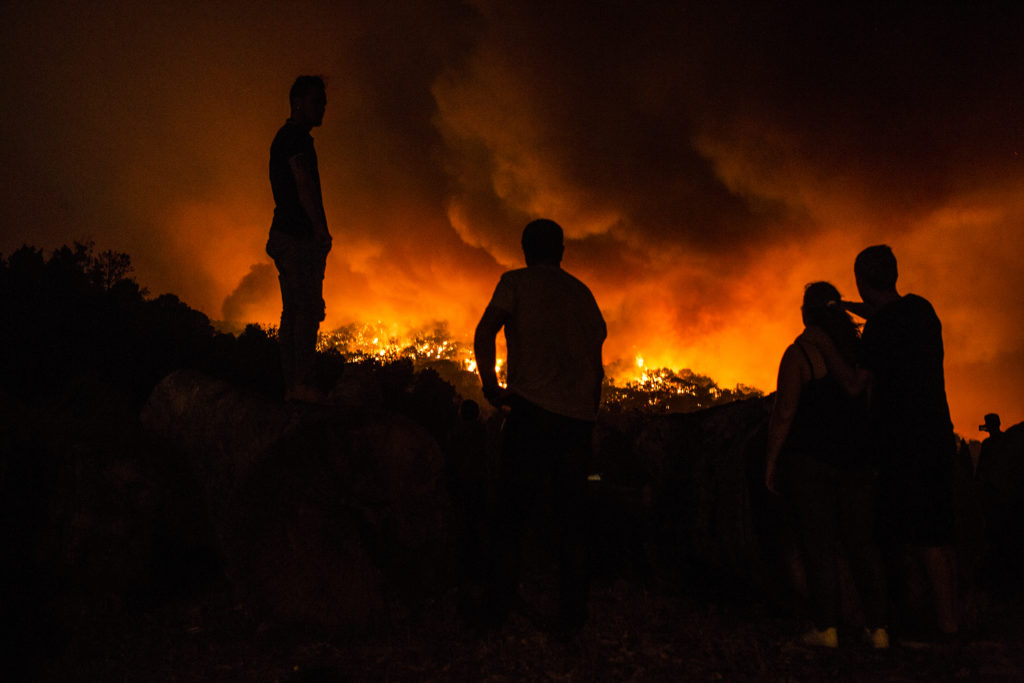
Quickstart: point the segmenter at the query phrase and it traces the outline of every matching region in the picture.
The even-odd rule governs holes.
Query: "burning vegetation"
[[[433,327],[399,332],[397,326],[378,323],[354,323],[340,327],[330,332],[321,333],[318,343],[318,350],[322,352],[333,350],[345,355],[350,361],[361,361],[371,359],[388,362],[406,358],[418,363],[433,361],[453,361],[469,372],[475,372],[476,366],[471,347],[452,339],[445,324],[441,323]]]
[[[647,368],[639,355],[636,359],[636,374],[631,379],[627,373],[621,386],[617,385],[614,377],[606,378],[602,398],[603,405],[644,410],[656,413],[691,412],[741,399],[763,396],[758,389],[739,384],[733,389],[721,388],[709,377],[684,369],[677,372],[667,368]]]
[[[417,368],[432,367],[458,387],[472,382],[476,372],[476,364],[471,345],[453,339],[445,323],[402,331],[395,325],[378,323],[353,323],[321,334],[317,349],[324,353],[340,353],[348,362],[363,362],[369,360],[385,363],[406,359],[412,361]],[[602,393],[602,407],[656,413],[689,412],[746,398],[761,396],[762,391],[740,384],[731,389],[720,387],[710,378],[687,369],[676,371],[669,368],[648,368],[640,355],[624,369],[620,363],[609,366]],[[504,385],[507,380],[503,360],[499,358],[496,367],[500,383]]]

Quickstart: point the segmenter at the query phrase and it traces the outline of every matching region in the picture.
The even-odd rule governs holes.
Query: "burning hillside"
[[[317,348],[322,352],[338,352],[350,362],[372,360],[384,363],[405,359],[411,360],[418,368],[429,367],[460,388],[474,383],[476,365],[471,344],[453,339],[444,323],[406,330],[379,321],[375,323],[352,323],[321,334]],[[744,398],[763,395],[760,390],[740,384],[731,389],[719,387],[713,379],[687,369],[651,368],[646,365],[642,356],[637,356],[633,363],[616,362],[607,366],[602,400],[605,406],[662,413],[694,411]],[[505,382],[503,359],[499,358],[496,367],[500,382]]]
[[[438,360],[455,361],[466,371],[473,372],[476,368],[471,347],[452,339],[445,324],[441,323],[431,327],[402,331],[395,325],[387,325],[379,321],[375,323],[352,323],[320,335],[318,346],[319,351],[335,350],[351,360],[375,359],[384,362],[407,358],[419,363]]]

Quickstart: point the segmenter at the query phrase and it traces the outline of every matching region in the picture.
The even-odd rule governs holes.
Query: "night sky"
[[[898,289],[930,298],[945,326],[947,388],[957,432],[974,439],[985,412],[1000,412],[1005,426],[1024,419],[1024,9],[1019,3],[950,9],[946,3],[859,2],[842,9],[821,3],[637,2],[135,2],[3,3],[0,51],[2,75],[0,252],[7,254],[26,243],[48,250],[79,239],[132,255],[136,278],[154,294],[171,291],[215,320],[274,322],[279,311],[276,271],[263,251],[273,206],[266,172],[270,140],[288,114],[287,90],[298,73],[323,74],[329,86],[324,127],[314,130],[329,226],[335,238],[325,285],[329,327],[361,320],[413,327],[446,321],[455,338],[468,339],[501,271],[521,265],[519,231],[529,219],[543,215],[561,222],[568,236],[565,268],[590,284],[610,326],[604,360],[621,373],[641,354],[649,366],[693,369],[727,386],[740,382],[771,392],[782,350],[801,329],[799,307],[804,283],[825,278],[855,299],[852,262],[861,247],[882,242],[892,245],[902,269]]]

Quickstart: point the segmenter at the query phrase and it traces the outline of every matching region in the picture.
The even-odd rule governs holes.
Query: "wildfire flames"
[[[440,362],[452,363],[461,372],[476,374],[477,366],[470,344],[452,339],[446,325],[402,330],[397,324],[375,323],[350,324],[320,335],[318,345],[320,352],[340,352],[350,363],[372,360],[384,363],[405,359],[411,360],[418,367],[433,366]],[[722,389],[710,378],[685,370],[675,371],[669,368],[653,368],[646,365],[642,355],[637,355],[632,365],[617,363],[609,365],[603,395],[604,405],[639,408],[656,412],[685,412],[748,397],[761,395],[761,391],[742,385],[729,389]],[[498,358],[495,368],[502,386],[506,381],[504,359]]]
[[[352,362],[372,359],[382,362],[390,362],[404,358],[420,364],[432,361],[453,361],[464,371],[475,373],[477,368],[470,346],[452,339],[445,325],[427,329],[400,331],[397,325],[389,325],[379,321],[373,324],[350,324],[319,335],[318,351],[336,350]],[[501,378],[502,360],[499,358],[496,368]]]

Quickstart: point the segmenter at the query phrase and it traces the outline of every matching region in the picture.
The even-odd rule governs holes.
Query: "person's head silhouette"
[[[803,321],[806,326],[816,326],[825,331],[848,362],[854,362],[857,350],[858,336],[858,328],[841,304],[841,295],[835,286],[827,282],[819,281],[808,284],[805,290],[801,309]]]
[[[898,272],[896,259],[889,245],[875,245],[866,248],[859,253],[855,260],[854,271],[858,290],[864,302],[876,306],[897,295],[896,284]]]
[[[805,289],[802,307],[802,312],[805,324],[819,324],[818,320],[830,306],[838,308],[841,296],[838,290],[830,283],[821,281],[809,284]]]
[[[538,265],[560,265],[564,251],[563,236],[563,229],[555,222],[548,219],[537,219],[527,224],[522,233],[522,246],[527,266]]]
[[[1001,421],[999,415],[994,413],[990,413],[985,415],[983,424],[979,426],[979,431],[984,431],[989,433],[990,435],[995,434],[999,434],[1001,431]]]
[[[290,119],[300,125],[310,128],[322,125],[327,101],[324,81],[321,76],[311,76],[305,75],[298,77],[292,86],[289,95],[291,110]]]

